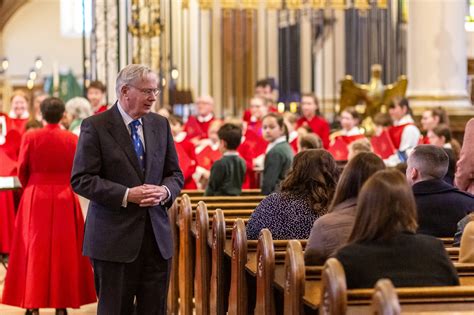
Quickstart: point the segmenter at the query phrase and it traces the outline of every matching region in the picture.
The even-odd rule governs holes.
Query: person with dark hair
[[[339,175],[339,171],[336,162],[330,153],[322,149],[312,149],[300,152],[295,156],[291,169],[281,183],[280,191],[271,194],[262,200],[250,217],[247,226],[247,238],[252,239],[257,239],[262,228],[268,228],[272,234],[273,239],[308,239],[314,220],[326,213],[335,190]]]
[[[458,222],[469,213],[474,210],[474,196],[468,193],[460,191],[455,187],[447,183],[443,179],[448,171],[448,155],[443,149],[433,145],[418,145],[408,158],[406,175],[408,182],[412,187],[418,211],[418,222],[419,228],[417,232],[432,235],[438,237],[452,237],[456,231]]]
[[[424,111],[421,118],[420,122],[425,135],[422,140],[423,144],[430,144],[428,134],[432,130],[439,125],[442,124],[449,126],[449,120],[448,115],[444,109],[440,107]]]
[[[100,81],[92,81],[87,88],[87,98],[91,104],[93,113],[96,114],[106,111],[108,107],[105,103],[104,105],[104,100],[106,92],[106,86]]]
[[[262,99],[266,105],[268,112],[279,112],[275,105],[277,97],[273,92],[276,91],[275,80],[272,78],[264,78],[266,79],[261,79],[257,81],[255,85],[254,96]],[[251,108],[245,110],[242,120],[250,124],[254,118],[252,118],[253,114]]]
[[[43,128],[27,132],[23,137],[18,164],[18,176],[24,188],[18,211],[7,275],[1,303],[27,308],[26,314],[39,314],[38,308],[56,308],[56,314],[67,314],[66,307],[76,307],[96,301],[92,270],[89,261],[81,255],[84,229],[84,221],[78,198],[74,193],[69,181],[77,142],[77,136],[60,128],[59,123],[66,107],[60,99],[52,97],[44,100],[40,107],[43,119],[48,123]]]
[[[285,123],[282,115],[274,113],[269,113],[263,119],[263,137],[269,144],[267,147],[265,156],[261,189],[263,195],[268,195],[277,189],[280,182],[285,177],[287,172],[291,165],[293,158],[293,151],[287,140],[288,135]]]
[[[301,110],[302,116],[297,122],[297,128],[307,124],[322,140],[324,148],[328,149],[329,145],[329,133],[330,129],[328,123],[320,114],[318,101],[315,95],[311,93],[304,93],[301,97]]]
[[[404,177],[398,170],[383,170],[377,172],[367,180],[360,191],[357,203],[355,222],[347,245],[339,250],[335,257],[342,263],[346,277],[347,288],[372,288],[379,279],[384,278],[390,279],[395,287],[426,286],[440,286],[459,285],[458,275],[445,249],[442,241],[429,235],[416,234],[417,224],[416,205],[411,190]]]
[[[223,157],[215,162],[212,166],[210,173],[209,182],[205,192],[205,196],[239,196],[241,192],[246,170],[245,162],[239,155],[237,150],[241,142],[242,134],[242,130],[238,126],[228,123],[226,123],[220,127],[218,132],[219,142],[219,150],[223,153]]]
[[[411,110],[407,98],[396,98],[389,104],[389,113],[393,121],[393,125],[388,131],[392,142],[397,152],[385,160],[388,166],[394,166],[401,162],[406,162],[408,153],[418,144],[421,135],[419,130],[416,126],[411,114]]]
[[[315,221],[305,250],[305,260],[306,264],[324,264],[325,260],[334,255],[339,248],[346,244],[352,229],[355,219],[358,194],[363,185],[370,176],[376,172],[385,168],[385,166],[382,159],[372,153],[362,152],[351,159],[344,169],[337,185],[334,197],[329,208],[329,213],[324,215]]]
[[[439,124],[427,133],[428,143],[435,145],[439,147],[443,148],[448,155],[449,159],[449,164],[447,173],[444,178],[446,182],[452,185],[454,183],[454,179],[456,168],[456,163],[459,158],[461,148],[459,143],[452,136],[451,130],[448,125],[443,124]]]

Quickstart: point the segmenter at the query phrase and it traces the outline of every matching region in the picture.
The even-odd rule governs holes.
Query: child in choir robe
[[[335,132],[330,136],[331,140],[329,151],[333,155],[335,159],[339,161],[343,161],[348,160],[348,146],[353,142],[357,140],[365,138],[363,130],[359,128],[359,124],[361,119],[359,114],[354,107],[347,107],[343,112],[342,110],[340,117],[340,121],[342,129]]]
[[[274,105],[277,98],[278,91],[275,87],[275,80],[271,78],[263,79],[257,81],[255,87],[255,91],[254,95],[263,98],[267,103],[269,112],[278,112],[277,108]],[[244,111],[242,120],[250,124],[252,115],[250,107]]]
[[[429,140],[428,133],[432,130],[437,126],[441,124],[449,125],[449,120],[448,116],[446,112],[443,108],[440,107],[436,108],[427,110],[422,113],[421,124],[424,134],[421,140],[421,144],[430,144]]]
[[[210,96],[204,95],[197,98],[196,102],[197,116],[189,116],[184,128],[187,133],[188,137],[196,146],[200,140],[208,138],[208,130],[210,126],[216,119],[213,112],[214,110],[214,99]]]
[[[317,99],[315,95],[310,93],[302,94],[301,101],[301,110],[302,116],[297,122],[297,126],[298,128],[304,125],[311,127],[312,131],[318,135],[322,139],[324,147],[326,150],[329,146],[329,132],[330,130],[328,122],[321,116],[319,114],[319,107]]]
[[[263,136],[265,140],[269,142],[266,152],[263,171],[262,186],[261,185],[262,194],[268,195],[276,190],[280,182],[285,176],[292,163],[293,157],[293,151],[287,140],[288,135],[287,132],[283,117],[281,115],[274,113],[270,113],[265,116],[263,120]]]
[[[299,136],[297,129],[297,116],[294,114],[290,112],[285,112],[283,115],[285,123],[287,127],[288,131],[288,141],[293,150],[293,151],[295,155],[298,151],[298,134]]]
[[[253,132],[258,136],[262,136],[262,120],[264,116],[268,113],[268,109],[267,105],[266,100],[258,96],[254,96],[250,101],[250,111],[251,115],[250,119],[247,129]]]
[[[311,149],[322,149],[323,147],[321,138],[317,135],[313,133],[309,133],[305,135],[301,137],[300,137],[298,145],[299,149],[299,152]]]
[[[397,152],[385,160],[386,166],[394,166],[402,162],[406,162],[408,154],[410,153],[412,149],[418,145],[421,133],[418,128],[417,128],[411,115],[411,111],[408,100],[405,98],[396,98],[389,104],[389,113],[393,122],[393,126],[389,128],[390,137],[397,151]]]
[[[178,155],[179,163],[181,169],[183,173],[184,179],[184,184],[183,189],[198,189],[193,177],[197,165],[194,145],[187,138],[187,134],[184,130],[184,125],[182,119],[179,117],[174,115],[170,115],[168,119],[170,123],[171,130],[175,144],[176,150]]]
[[[386,113],[378,113],[374,116],[373,120],[375,127],[375,133],[370,140],[374,153],[383,159],[386,159],[395,153],[396,149],[393,144],[388,131],[392,125],[392,121],[390,115]]]
[[[16,130],[22,135],[26,130],[26,125],[29,119],[30,115],[28,109],[29,105],[29,98],[26,93],[20,90],[16,90],[11,98],[11,109],[9,113],[9,127],[7,124],[7,133],[11,130]]]
[[[96,114],[106,111],[108,108],[104,101],[105,101],[106,87],[101,81],[92,81],[87,88],[87,98],[91,104],[93,113]]]
[[[219,148],[223,155],[224,156],[213,164],[210,173],[209,182],[205,194],[207,196],[238,196],[241,194],[246,168],[245,162],[238,154],[237,149],[241,143],[242,131],[238,126],[232,124],[226,123],[218,130],[219,144]]]
[[[198,189],[204,189],[207,185],[210,174],[210,170],[213,163],[221,158],[222,154],[219,150],[219,144],[218,131],[222,124],[222,120],[214,120],[210,125],[208,129],[207,135],[207,139],[202,139],[196,147],[195,152],[197,165],[195,173],[192,175],[196,183],[197,183]]]

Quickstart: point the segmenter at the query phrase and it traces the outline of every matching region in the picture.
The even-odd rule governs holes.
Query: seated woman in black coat
[[[372,288],[380,278],[389,278],[396,287],[423,286],[446,286],[459,284],[457,273],[447,253],[441,240],[428,235],[414,234],[417,228],[416,207],[412,192],[403,175],[398,170],[384,170],[376,173],[364,184],[358,198],[356,218],[352,232],[349,238],[349,244],[338,251],[336,257],[344,267],[348,288]]]
[[[273,239],[305,239],[309,237],[312,225],[317,218],[326,213],[337,183],[339,172],[335,161],[330,153],[322,149],[310,149],[298,153],[294,158],[292,167],[280,186],[280,191],[269,195],[260,203],[252,214],[247,225],[247,239],[257,239],[261,229],[268,228],[272,234]]]

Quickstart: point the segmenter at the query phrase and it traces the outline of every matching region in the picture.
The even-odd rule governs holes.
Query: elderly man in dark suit
[[[159,92],[157,75],[144,65],[128,65],[117,76],[116,89],[118,100],[112,108],[100,114],[83,120],[72,173],[71,184],[78,194],[91,200],[86,218],[83,254],[90,257],[94,270],[96,290],[99,299],[98,315],[131,315],[136,307],[136,314],[165,314],[169,279],[170,259],[172,255],[172,240],[167,210],[179,193],[183,183],[183,176],[179,166],[174,144],[169,125],[165,118],[150,112]]]
[[[414,194],[418,212],[418,233],[427,234],[438,237],[450,237],[454,236],[457,226],[457,222],[474,210],[474,196],[466,192],[461,191],[455,187],[443,181],[448,169],[448,155],[442,148],[432,145],[418,145],[412,152],[407,161],[407,169],[406,174],[408,182],[412,185],[412,189]]]

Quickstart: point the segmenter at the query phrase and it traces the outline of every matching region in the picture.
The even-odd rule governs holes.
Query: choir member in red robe
[[[208,130],[207,139],[202,139],[196,147],[195,149],[196,159],[197,165],[196,170],[193,176],[197,184],[199,189],[205,189],[209,178],[211,168],[214,162],[218,160],[223,156],[219,149],[219,144],[218,131],[222,124],[222,120],[214,120],[210,125]]]
[[[187,134],[187,136],[195,145],[202,139],[206,139],[208,136],[208,130],[211,123],[216,120],[213,112],[214,108],[214,99],[210,96],[206,95],[204,96],[200,96],[196,101],[197,116],[189,116],[189,117],[185,125],[184,130]]]
[[[7,132],[11,130],[17,130],[22,135],[26,130],[26,125],[28,122],[30,115],[28,110],[29,106],[29,98],[26,93],[20,90],[14,92],[11,98],[11,109],[9,113],[9,126],[7,126]]]
[[[3,295],[1,303],[27,308],[26,314],[39,314],[38,308],[56,308],[56,315],[67,314],[66,307],[78,308],[82,305],[96,301],[91,264],[86,257],[82,256],[81,251],[83,241],[84,221],[79,202],[70,185],[70,177],[78,136],[60,128],[58,124],[64,113],[65,105],[59,98],[48,98],[40,104],[43,118],[47,123],[45,127],[27,132],[23,136],[18,164],[18,174],[24,190],[18,211]]]
[[[13,191],[0,191],[0,254],[8,254],[10,251],[11,242],[14,228],[15,212],[14,196]],[[0,176],[16,176],[16,161],[9,156],[7,152],[10,151],[8,147],[10,143],[5,142],[0,145]]]
[[[310,127],[314,133],[315,133],[320,137],[323,142],[323,146],[327,149],[329,146],[329,132],[330,130],[328,122],[321,116],[319,114],[319,107],[317,99],[315,95],[310,93],[302,94],[301,103],[301,109],[302,117],[298,120],[297,125],[298,129],[301,126],[306,125]]]
[[[88,87],[87,90],[87,98],[91,104],[92,108],[94,114],[97,114],[107,110],[109,108],[108,107],[105,103],[106,86],[100,81],[92,81]]]
[[[446,112],[443,108],[439,107],[424,111],[420,120],[423,132],[422,138],[420,142],[422,144],[430,144],[428,136],[428,133],[436,127],[441,124],[449,126],[449,120],[448,116]]]
[[[250,120],[247,124],[247,130],[251,131],[260,137],[262,136],[262,120],[264,116],[268,113],[268,107],[265,99],[259,96],[255,96],[250,99],[250,111],[251,115]]]
[[[184,179],[184,184],[183,189],[198,189],[193,177],[197,165],[195,151],[195,147],[187,137],[187,134],[184,130],[184,125],[182,120],[179,116],[170,115],[168,119],[170,123],[172,133],[179,161],[179,165],[183,173]]]
[[[340,122],[342,129],[335,132],[330,135],[331,141],[329,149],[328,149],[335,159],[339,161],[347,161],[349,158],[349,150],[348,146],[353,142],[360,139],[365,138],[363,130],[359,128],[359,124],[361,119],[354,107],[347,107],[341,112],[340,117]]]

